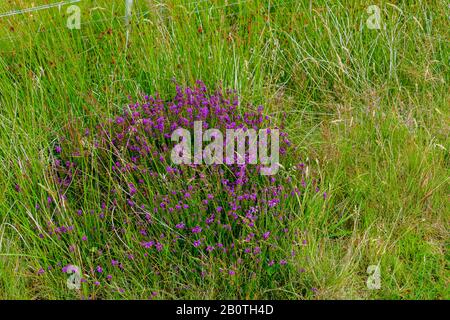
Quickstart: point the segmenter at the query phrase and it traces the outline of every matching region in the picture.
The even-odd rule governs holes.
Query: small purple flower
[[[192,233],[196,234],[194,233],[200,233],[202,230],[203,229],[199,226],[195,226],[197,227],[192,228],[191,232],[192,230]]]
[[[280,261],[280,265],[286,265],[287,263],[287,261],[283,259],[283,260]]]
[[[266,240],[268,239],[270,235],[270,231],[268,231],[263,234],[263,239]]]
[[[176,226],[177,229],[184,229],[185,228],[185,224],[181,222],[182,223],[178,223]]]
[[[269,200],[268,203],[269,207],[273,208],[274,207],[280,202],[280,199],[276,198]]]
[[[61,153],[62,149],[58,144],[56,147],[55,145],[55,152],[59,154]]]
[[[193,244],[194,246],[195,247],[199,247],[201,245],[201,241],[200,240],[196,240],[196,242],[195,240]]]
[[[83,234],[82,241],[87,241],[87,237],[88,236],[84,235]]]
[[[235,271],[231,270],[229,270],[228,274],[229,272],[229,275],[235,275]]]
[[[150,242],[143,242],[142,245],[143,247],[148,249],[151,248],[154,244],[154,242],[152,241],[148,241]]]
[[[131,196],[135,195],[137,193],[137,189],[135,187],[133,183],[129,183],[129,187],[130,193]]]
[[[103,271],[102,267],[101,266],[97,266],[96,269],[96,270],[98,273],[102,273]]]
[[[116,120],[117,125],[118,124],[122,124],[124,122],[124,118],[122,117],[117,117]]]

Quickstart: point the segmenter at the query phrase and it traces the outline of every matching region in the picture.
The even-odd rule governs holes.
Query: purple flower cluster
[[[295,203],[306,187],[303,164],[288,163],[297,157],[286,157],[287,151],[296,155],[282,126],[277,127],[271,118],[263,114],[263,107],[241,107],[235,91],[219,89],[211,93],[202,82],[198,81],[196,86],[183,88],[177,85],[175,97],[167,102],[158,96],[143,96],[140,102],[129,102],[121,114],[98,125],[95,132],[85,131],[83,143],[65,138],[55,147],[56,159],[53,164],[53,177],[68,202],[75,208],[73,218],[84,222],[90,215],[99,219],[96,230],[77,230],[83,246],[89,246],[92,239],[100,239],[97,233],[113,231],[118,234],[128,233],[127,238],[134,242],[134,252],[127,254],[129,263],[152,256],[154,260],[168,253],[187,252],[202,259],[206,256],[226,263],[228,275],[235,275],[238,266],[245,263],[254,268],[273,264],[274,258],[282,265],[288,264],[289,254],[280,259],[275,241],[288,231],[289,203]],[[171,140],[171,132],[180,127],[190,130],[194,129],[194,121],[202,121],[204,129],[215,128],[224,132],[228,129],[246,129],[281,128],[280,161],[286,168],[289,164],[295,169],[295,177],[286,174],[270,177],[260,175],[260,166],[247,164],[219,165],[174,165],[171,161],[171,151],[174,144]],[[111,187],[99,190],[101,200],[97,209],[76,207],[82,201],[84,172],[94,172],[100,183]],[[71,231],[70,227],[50,225],[50,234],[58,236]],[[116,224],[112,227],[105,218],[114,211]],[[103,273],[103,267],[96,266],[97,273]],[[117,260],[112,259],[111,266],[119,265]],[[145,255],[135,254],[140,250],[145,250]],[[115,243],[118,247],[121,241]]]

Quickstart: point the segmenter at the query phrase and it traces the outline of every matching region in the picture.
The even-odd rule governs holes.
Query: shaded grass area
[[[132,22],[129,46],[125,44],[122,1],[87,1],[80,4],[82,15],[82,30],[68,30],[65,26],[67,15],[55,9],[0,20],[0,293],[1,298],[79,298],[84,295],[99,298],[146,298],[158,291],[157,298],[374,298],[415,299],[448,298],[448,176],[449,172],[448,7],[444,1],[398,1],[393,4],[381,2],[383,29],[370,31],[365,24],[367,3],[360,1],[241,1],[186,2],[173,0],[165,3],[139,1]],[[96,254],[74,256],[56,243],[42,244],[33,229],[34,221],[55,213],[36,213],[34,205],[45,203],[47,195],[57,192],[46,174],[49,156],[61,129],[93,127],[106,117],[116,114],[127,101],[127,95],[137,96],[140,92],[171,94],[173,77],[182,84],[191,84],[200,78],[210,87],[219,84],[237,89],[244,102],[263,105],[277,118],[286,112],[288,132],[294,144],[329,195],[326,204],[307,197],[300,209],[293,207],[292,229],[300,232],[298,243],[306,240],[290,265],[271,274],[261,273],[253,279],[238,275],[231,281],[215,271],[206,279],[191,271],[193,261],[188,257],[175,257],[184,268],[180,274],[170,269],[173,257],[168,256],[166,265],[155,266],[155,270],[167,270],[160,276],[140,265],[109,287],[84,287],[82,293],[66,290],[66,274],[54,273],[36,274],[36,270],[43,261],[56,267],[57,261],[45,261],[47,257],[61,255],[61,261],[72,260],[89,268],[96,268]],[[367,290],[366,283],[368,265],[381,265],[382,285],[380,290]],[[96,203],[95,177],[86,180],[87,202]],[[1,10],[15,9],[14,4],[3,3]],[[281,240],[279,244],[289,250],[292,244]],[[16,6],[27,6],[26,1],[17,1]],[[117,292],[118,286],[127,288],[124,293]]]

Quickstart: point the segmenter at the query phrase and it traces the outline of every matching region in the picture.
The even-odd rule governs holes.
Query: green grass
[[[446,1],[396,1],[392,4],[380,1],[222,1],[137,1],[127,48],[123,1],[81,1],[82,30],[67,30],[64,10],[52,9],[0,19],[0,299],[67,299],[85,296],[107,299],[147,298],[154,290],[158,292],[157,298],[340,299],[448,299],[449,166],[449,9]],[[41,242],[34,230],[34,221],[43,222],[55,212],[34,210],[36,203],[45,203],[47,195],[56,193],[56,187],[47,174],[50,151],[62,130],[95,127],[103,118],[117,113],[130,95],[159,92],[166,96],[173,93],[172,78],[189,85],[200,79],[213,88],[219,83],[237,89],[244,102],[264,105],[274,116],[287,113],[287,129],[294,144],[329,195],[325,204],[312,196],[305,197],[300,210],[292,206],[292,229],[301,232],[298,241],[307,240],[289,267],[275,271],[272,277],[263,272],[251,278],[238,274],[232,282],[213,270],[206,279],[191,271],[196,262],[190,256],[167,257],[166,264],[154,266],[153,270],[138,265],[125,276],[114,275],[117,282],[101,287],[84,286],[81,292],[66,289],[67,275],[55,272],[37,276],[36,267],[63,261],[95,269],[99,258],[93,253],[71,254],[57,242]],[[377,3],[382,10],[382,30],[368,30],[365,24],[368,17],[366,7]],[[381,266],[381,290],[367,290],[366,283],[368,265]],[[85,205],[94,207],[97,202],[95,173],[85,178]],[[3,1],[0,12],[28,6],[27,1]],[[71,220],[72,208],[60,208],[62,219]],[[182,272],[177,274],[169,268],[174,261],[183,267]],[[289,251],[292,242],[280,240],[279,246]],[[105,238],[116,242],[114,234],[104,234]],[[126,288],[124,293],[110,290],[119,287]],[[14,184],[21,185],[21,193],[15,191]],[[154,270],[164,271],[159,277]]]

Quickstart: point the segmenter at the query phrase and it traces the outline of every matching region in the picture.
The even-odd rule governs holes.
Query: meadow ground
[[[449,9],[447,1],[313,1],[299,0],[135,1],[128,37],[124,21],[124,1],[96,0],[77,3],[81,11],[81,29],[67,29],[67,6],[0,18],[0,299],[155,299],[191,298],[203,299],[448,299],[449,153]],[[182,86],[193,86],[200,79],[210,88],[221,86],[238,90],[242,113],[248,105],[263,105],[266,113],[279,122],[285,113],[285,129],[296,152],[287,153],[287,163],[302,162],[320,193],[306,186],[299,198],[281,203],[287,234],[274,237],[258,258],[237,251],[229,255],[199,254],[197,248],[150,251],[138,241],[134,224],[121,221],[134,218],[124,206],[105,213],[107,221],[121,225],[123,233],[114,232],[97,217],[105,188],[120,183],[104,173],[93,158],[81,159],[83,174],[74,191],[63,198],[51,170],[54,158],[67,157],[67,147],[81,143],[78,132],[95,131],[98,124],[119,114],[130,96],[136,101],[141,93],[158,93],[166,99],[174,98],[175,80]],[[79,266],[85,280],[80,289],[67,289],[67,274],[60,270],[70,263]],[[381,285],[377,290],[367,288],[368,266],[379,266]],[[379,5],[380,29],[368,28],[369,5]],[[30,1],[1,1],[0,12],[33,6]],[[162,220],[148,226],[147,232],[156,235],[169,228]],[[235,227],[236,246],[244,242],[245,227]],[[62,136],[69,140],[61,154],[54,151]],[[159,193],[159,183],[148,182],[145,191]],[[55,231],[56,226],[73,226],[71,232]],[[275,230],[276,221],[266,220],[264,227]],[[96,214],[78,217],[79,208]],[[217,231],[224,243],[229,240],[227,234]],[[192,208],[202,199],[191,199]],[[50,2],[34,0],[34,6]],[[261,179],[252,184],[264,186]],[[215,187],[220,199],[220,184]]]

